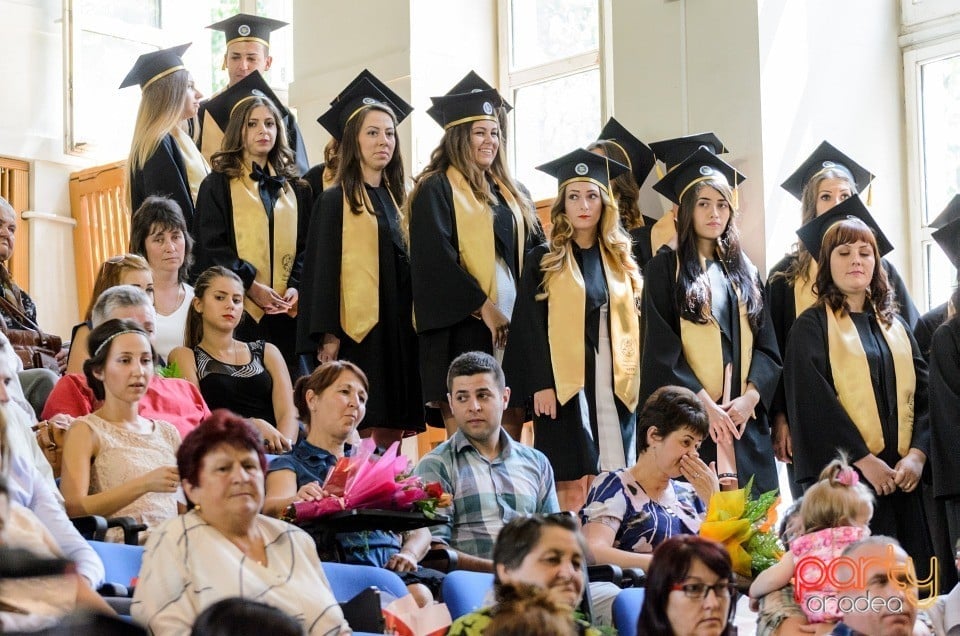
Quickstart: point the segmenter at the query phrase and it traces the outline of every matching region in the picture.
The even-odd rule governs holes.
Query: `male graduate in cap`
[[[271,68],[273,59],[269,51],[269,41],[271,32],[287,25],[285,22],[255,15],[241,13],[211,25],[206,28],[222,31],[226,39],[226,51],[223,62],[223,69],[228,72],[228,89],[255,71],[265,73]],[[204,102],[201,106],[199,115],[200,131],[196,137],[202,153],[208,161],[213,154],[220,150],[224,131],[207,114]],[[301,175],[306,173],[310,166],[299,128],[291,112],[285,111],[284,120],[288,134],[288,143],[295,154],[297,167]]]

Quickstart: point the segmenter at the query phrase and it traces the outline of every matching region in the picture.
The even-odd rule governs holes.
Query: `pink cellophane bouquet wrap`
[[[394,442],[382,456],[375,456],[376,446],[370,438],[362,440],[351,457],[341,457],[330,471],[322,487],[327,496],[319,500],[295,502],[288,507],[282,518],[292,522],[304,522],[345,510],[360,509],[381,509],[399,511],[418,509],[428,516],[434,516],[437,507],[447,507],[450,503],[450,495],[444,493],[438,483],[425,484],[420,477],[412,475],[412,465],[408,457],[398,453],[399,442]]]

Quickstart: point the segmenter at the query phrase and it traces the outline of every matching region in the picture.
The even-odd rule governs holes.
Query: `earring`
[[[200,504],[195,504],[194,506],[194,510],[198,513],[202,512]]]

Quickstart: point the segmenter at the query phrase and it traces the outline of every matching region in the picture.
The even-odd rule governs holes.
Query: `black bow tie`
[[[258,183],[261,189],[265,189],[270,195],[273,200],[275,201],[280,191],[283,187],[285,183],[285,178],[281,176],[275,176],[271,175],[254,162],[252,165],[252,171],[249,176],[250,178]]]

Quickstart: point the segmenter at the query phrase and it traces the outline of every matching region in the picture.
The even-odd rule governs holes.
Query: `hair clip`
[[[839,470],[835,478],[836,481],[848,487],[852,487],[859,483],[859,475],[856,471],[849,467],[844,467]]]

